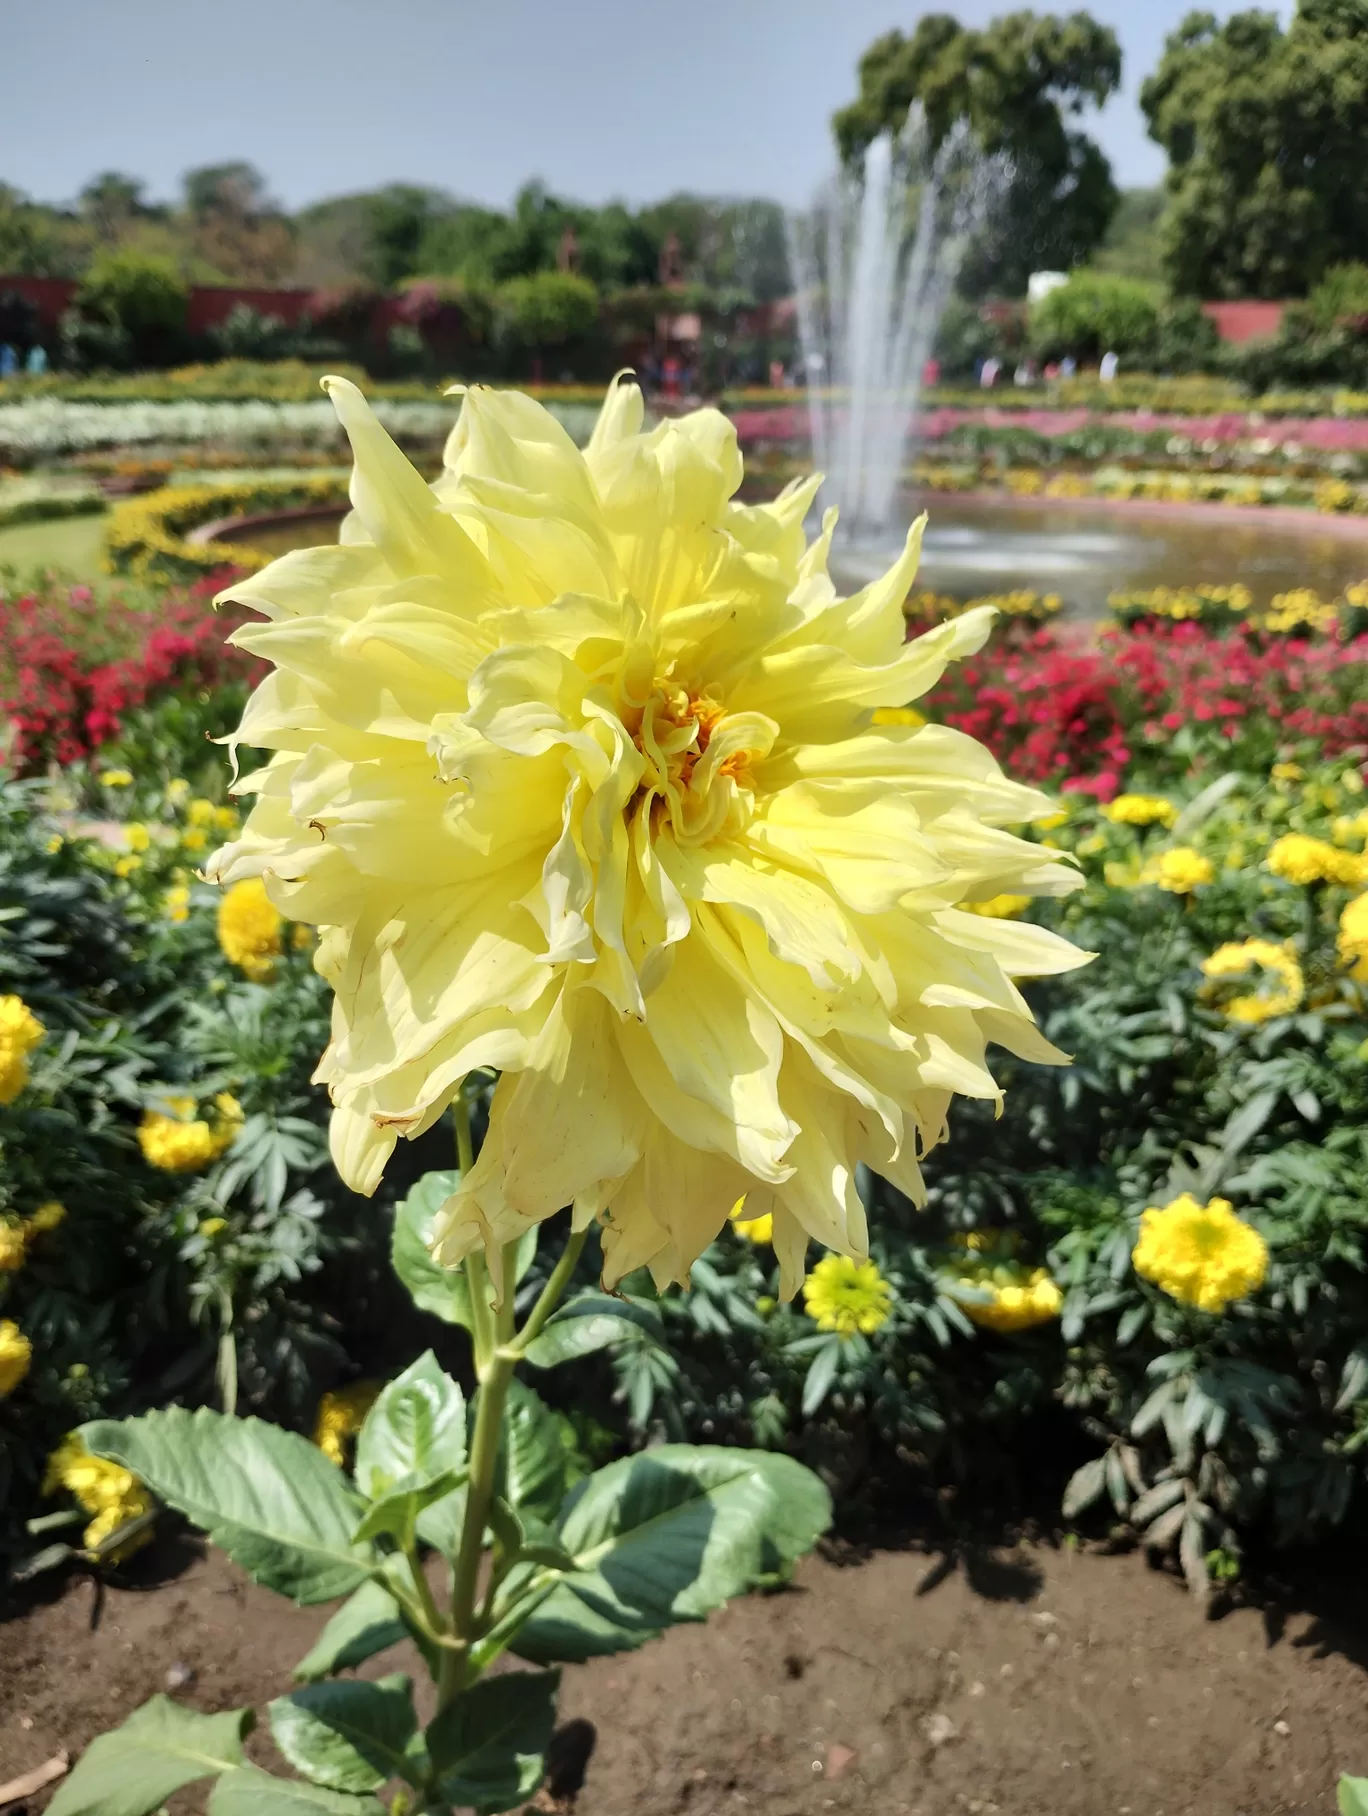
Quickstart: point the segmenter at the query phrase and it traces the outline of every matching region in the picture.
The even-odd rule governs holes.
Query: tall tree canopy
[[[1142,86],[1141,101],[1152,134],[1170,158],[1163,232],[1165,266],[1176,290],[1191,295],[1279,298],[1304,295],[1332,263],[1368,258],[1368,0],[1303,0],[1286,32],[1274,13],[1247,10],[1221,23],[1210,13],[1193,12],[1168,39],[1159,67]]]
[[[901,129],[914,102],[922,104],[933,146],[938,147],[958,120],[967,119],[986,151],[1008,156],[1014,170],[997,231],[965,274],[972,288],[1019,293],[1032,269],[1067,268],[1086,259],[1105,234],[1118,200],[1108,161],[1096,143],[1073,123],[1088,104],[1102,106],[1120,82],[1121,54],[1115,33],[1081,11],[1065,17],[1022,11],[998,18],[982,29],[966,28],[950,15],[928,14],[908,37],[895,30],[876,41],[861,59],[859,97],[834,116],[833,125],[843,159],[854,163],[881,132]]]

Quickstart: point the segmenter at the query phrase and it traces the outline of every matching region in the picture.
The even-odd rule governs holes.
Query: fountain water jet
[[[1001,158],[984,158],[964,121],[957,124],[933,152],[921,112],[915,109],[901,135],[877,139],[866,155],[860,180],[842,173],[826,185],[808,216],[789,217],[789,246],[806,374],[814,465],[827,475],[820,503],[840,507],[842,544],[886,543],[896,526],[896,501],[905,452],[916,416],[923,369],[967,251],[985,224],[993,198],[1003,191],[1007,167]]]

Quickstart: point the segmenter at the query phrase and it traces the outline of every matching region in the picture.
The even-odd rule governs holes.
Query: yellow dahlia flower
[[[1362,856],[1338,848],[1326,841],[1301,833],[1289,833],[1279,838],[1270,848],[1266,861],[1268,867],[1275,875],[1299,885],[1306,886],[1320,882],[1333,882],[1352,885],[1365,881],[1365,864]]]
[[[13,995],[0,995],[0,1107],[12,1104],[29,1081],[28,1055],[41,1039],[46,1029],[19,996]]]
[[[802,1284],[806,1311],[822,1331],[835,1332],[845,1339],[856,1334],[871,1335],[886,1322],[891,1313],[893,1291],[872,1260],[859,1261],[840,1254],[827,1256],[815,1265]]]
[[[87,1550],[95,1550],[118,1528],[152,1511],[155,1503],[149,1491],[131,1472],[116,1463],[90,1455],[78,1433],[69,1435],[49,1457],[42,1490],[47,1496],[66,1489],[86,1513],[94,1516],[84,1531],[83,1542]],[[119,1547],[110,1561],[121,1561],[152,1538],[150,1526]]]
[[[1181,895],[1190,894],[1197,888],[1210,883],[1214,874],[1211,860],[1189,847],[1177,847],[1161,854],[1147,865],[1142,873],[1142,881],[1156,883],[1159,888],[1168,892]]]
[[[341,1390],[325,1392],[320,1401],[316,1417],[313,1441],[339,1468],[345,1461],[347,1442],[359,1432],[381,1389],[379,1382],[361,1381]]]
[[[1113,823],[1137,826],[1156,824],[1170,828],[1177,820],[1178,810],[1173,803],[1162,797],[1123,793],[1102,808],[1103,815]]]
[[[745,1204],[744,1198],[734,1208],[732,1214],[732,1224],[737,1233],[746,1240],[757,1246],[771,1245],[773,1241],[773,1217],[770,1212],[757,1217],[745,1218],[739,1215]]]
[[[1304,982],[1302,970],[1291,946],[1257,938],[1223,944],[1204,961],[1201,968],[1206,978],[1219,981],[1261,972],[1275,985],[1267,994],[1245,993],[1226,1000],[1221,1009],[1228,1019],[1251,1025],[1294,1012],[1303,1000]]]
[[[1218,1315],[1227,1304],[1259,1288],[1267,1274],[1268,1248],[1260,1233],[1235,1215],[1229,1202],[1219,1197],[1202,1206],[1186,1192],[1163,1208],[1149,1207],[1142,1216],[1140,1235],[1132,1257],[1135,1270],[1175,1299]]]
[[[502,1246],[570,1202],[578,1225],[600,1218],[608,1284],[645,1263],[660,1282],[682,1278],[744,1192],[756,1216],[771,1214],[785,1291],[796,1289],[808,1239],[861,1256],[867,1237],[854,1171],[861,1160],[920,1197],[919,1154],[942,1136],[954,1092],[1000,1101],[986,1045],[1058,1064],[1011,980],[1071,969],[1082,957],[1058,935],[966,914],[961,905],[1003,892],[1062,894],[1075,873],[1005,828],[1052,812],[1045,796],[1007,780],[982,746],[944,727],[872,724],[872,712],[915,699],[988,635],[992,612],[978,609],[907,642],[902,607],[919,559],[920,523],[888,575],[843,599],[826,572],[835,516],[809,546],[803,533],[815,478],[760,506],[734,502],[743,471],[732,425],[708,410],[644,431],[641,393],[615,382],[585,452],[529,397],[476,387],[467,394],[437,482],[427,487],[346,380],[324,381],[354,446],[353,510],[335,547],[292,552],[225,594],[271,619],[233,639],[277,666],[252,699],[233,743],[273,750],[240,837],[210,860],[217,881],[260,877],[282,913],[324,929],[314,964],[335,989],[333,1037],[316,1074],[333,1095],[332,1154],[348,1185],[372,1193],[396,1141],[429,1129],[477,1066],[501,1071],[480,1159],[435,1218],[435,1253],[449,1265],[484,1243],[497,1279]]]
[[[7,1398],[22,1382],[29,1372],[32,1355],[31,1343],[13,1320],[4,1319],[0,1321],[0,1400]]]
[[[987,1299],[961,1302],[966,1315],[979,1326],[1001,1332],[1016,1332],[1059,1317],[1063,1301],[1062,1291],[1046,1268],[1040,1267],[1030,1270],[1015,1264],[1002,1264],[995,1267],[966,1271],[961,1277],[978,1290],[992,1295]]]
[[[139,1126],[138,1139],[145,1160],[152,1166],[171,1172],[199,1171],[227,1152],[242,1126],[245,1117],[240,1105],[228,1092],[215,1096],[211,1119],[195,1116],[196,1102],[191,1096],[166,1099],[162,1110],[147,1110]]]
[[[283,916],[267,894],[265,885],[260,877],[249,877],[228,889],[218,907],[217,928],[220,946],[226,957],[254,981],[263,981],[271,976],[275,958],[281,953]]]

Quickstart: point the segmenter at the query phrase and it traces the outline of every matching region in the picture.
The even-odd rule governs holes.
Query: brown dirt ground
[[[789,1592],[734,1603],[703,1625],[678,1629],[638,1654],[597,1661],[565,1672],[559,1799],[542,1792],[537,1807],[590,1816],[816,1816],[827,1811],[916,1816],[1261,1816],[1333,1811],[1337,1772],[1368,1769],[1368,1654],[1362,1588],[1335,1582],[1326,1615],[1295,1594],[1206,1621],[1177,1585],[1139,1559],[1023,1545],[943,1560],[919,1550],[875,1551],[857,1562],[808,1559]],[[296,1610],[247,1582],[232,1565],[184,1546],[144,1567],[163,1578],[147,1588],[104,1588],[76,1577],[0,1626],[0,1783],[86,1741],[163,1687],[173,1666],[194,1672],[181,1698],[208,1711],[267,1699],[288,1687],[288,1668],[311,1642],[327,1610]],[[405,1666],[394,1653],[367,1666],[367,1675]],[[588,1740],[594,1741],[577,1799],[572,1793]],[[172,1809],[196,1812],[203,1800],[185,1792]],[[256,1757],[270,1761],[269,1742],[254,1737]]]

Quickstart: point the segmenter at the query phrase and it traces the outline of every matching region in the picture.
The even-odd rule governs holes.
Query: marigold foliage
[[[17,995],[0,995],[0,1106],[10,1105],[29,1082],[29,1055],[45,1033],[44,1026]]]
[[[825,570],[835,518],[809,547],[802,527],[818,482],[804,481],[764,506],[733,502],[743,474],[733,426],[709,410],[644,431],[640,392],[615,383],[584,453],[537,403],[515,393],[470,390],[431,489],[395,447],[350,383],[326,380],[357,462],[341,546],[292,553],[227,594],[272,621],[236,632],[238,644],[277,664],[248,707],[237,741],[274,750],[241,836],[210,863],[218,881],[260,877],[283,914],[324,928],[315,964],[335,989],[333,1038],[316,1075],[331,1089],[333,1157],[354,1190],[374,1192],[396,1140],[429,1129],[475,1067],[501,1071],[480,1159],[435,1219],[436,1252],[449,1265],[483,1243],[496,1270],[504,1246],[569,1202],[580,1225],[599,1217],[609,1285],[641,1265],[680,1281],[744,1192],[756,1215],[770,1214],[786,1292],[797,1288],[808,1239],[860,1256],[868,1239],[854,1172],[861,1159],[919,1199],[919,1154],[942,1137],[954,1093],[1000,1100],[984,1054],[990,1041],[1037,1061],[1058,1062],[1012,982],[1082,962],[1068,942],[1035,927],[995,924],[962,910],[1001,893],[1064,893],[1075,875],[1006,828],[1050,813],[1047,798],[1005,779],[985,750],[945,728],[871,724],[872,711],[913,701],[989,633],[991,612],[970,613],[907,643],[901,607],[916,570],[921,524],[887,575],[845,600]]]
[[[229,1093],[217,1094],[209,1119],[195,1117],[195,1099],[186,1097],[168,1098],[163,1109],[146,1111],[139,1126],[138,1139],[144,1158],[151,1166],[174,1173],[199,1171],[227,1152],[245,1120],[241,1107]]]
[[[1303,1001],[1305,986],[1301,967],[1292,946],[1256,938],[1220,945],[1202,964],[1203,975],[1217,982],[1260,974],[1272,986],[1265,992],[1243,993],[1227,999],[1220,1006],[1229,1020],[1251,1025],[1294,1012]]]
[[[886,1322],[892,1311],[893,1289],[872,1260],[859,1261],[840,1254],[827,1256],[815,1265],[802,1284],[806,1311],[822,1330],[848,1338],[857,1334],[872,1335]]]
[[[219,906],[217,921],[218,940],[224,955],[254,981],[263,981],[271,976],[275,958],[281,953],[283,916],[268,895],[261,877],[251,877],[228,888]]]
[[[12,1394],[28,1374],[32,1358],[32,1345],[13,1320],[3,1318],[0,1322],[0,1401]]]
[[[1230,1203],[1219,1197],[1202,1206],[1186,1192],[1164,1207],[1147,1209],[1142,1216],[1139,1239],[1131,1256],[1136,1271],[1175,1299],[1217,1315],[1229,1304],[1258,1289],[1267,1274],[1268,1248],[1259,1232],[1236,1216]]]

